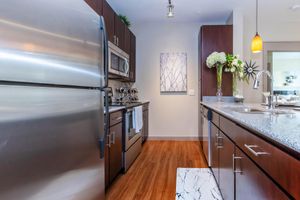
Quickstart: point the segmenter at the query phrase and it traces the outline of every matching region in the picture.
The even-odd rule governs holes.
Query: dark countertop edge
[[[221,113],[216,109],[204,103],[200,103],[204,106],[216,112],[220,115],[228,119],[233,122],[237,125],[249,131],[255,135],[256,136],[266,141],[275,146],[289,155],[300,161],[300,153],[297,151],[277,141],[270,137],[269,137],[262,133],[250,127],[242,122],[238,121],[235,119],[234,119],[229,115],[227,115],[223,113]]]

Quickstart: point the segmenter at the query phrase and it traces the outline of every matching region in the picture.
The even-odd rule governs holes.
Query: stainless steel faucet
[[[260,84],[260,80],[259,80],[260,78],[264,73],[268,75],[266,76],[268,76],[270,80],[272,80],[272,76],[270,72],[267,70],[262,70],[258,72],[255,78],[254,82],[253,89],[258,89]]]
[[[258,72],[255,78],[253,86],[253,89],[258,89],[260,84],[260,78],[264,73],[268,76],[270,80],[273,80],[272,73],[271,75],[270,71],[266,70],[262,70]],[[271,109],[275,108],[275,106],[277,103],[277,96],[276,99],[276,104],[273,103],[273,92],[271,88],[270,96],[268,98],[268,108]]]

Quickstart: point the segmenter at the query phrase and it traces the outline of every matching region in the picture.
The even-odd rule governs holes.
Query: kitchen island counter
[[[201,102],[202,105],[213,110],[226,118],[247,129],[258,136],[268,141],[297,159],[300,160],[300,112],[289,109],[283,109],[289,113],[281,114],[273,114],[269,112],[259,113],[247,113],[239,112],[239,109],[248,108],[267,109],[259,104],[251,104],[212,102]]]

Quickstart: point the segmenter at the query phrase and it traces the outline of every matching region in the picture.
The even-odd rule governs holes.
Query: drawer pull
[[[255,145],[250,145],[244,144],[244,145],[250,152],[256,156],[264,155],[268,155],[270,153],[264,152],[257,152],[254,150],[253,149],[253,148],[257,148],[259,146]]]
[[[217,140],[216,145],[217,149],[219,149],[223,148],[223,137],[219,136],[217,136]],[[220,140],[221,140],[221,141],[220,142]]]
[[[122,117],[117,117],[113,119],[111,120],[113,121],[117,121],[122,119]]]
[[[107,145],[110,149],[111,147],[111,135],[109,133],[107,136],[107,142],[108,140]]]
[[[115,144],[115,132],[112,132],[111,135],[112,135],[111,140],[111,144]]]
[[[236,168],[236,163],[235,162],[236,160],[240,160],[244,157],[238,157],[233,154],[232,156],[232,160],[233,164],[232,162],[233,173],[238,173],[242,174],[242,170],[241,169],[239,170],[234,169]]]

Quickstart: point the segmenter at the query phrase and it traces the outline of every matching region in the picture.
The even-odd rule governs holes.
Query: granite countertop
[[[237,108],[249,107],[254,108],[263,109],[267,109],[259,104],[240,104],[236,103],[200,102],[205,106],[234,121],[244,127],[259,134],[270,141],[287,150],[291,155],[291,153],[299,159],[300,157],[300,111],[295,111],[290,108],[285,108],[279,110],[290,111],[286,114],[257,113],[246,113],[238,112]]]

